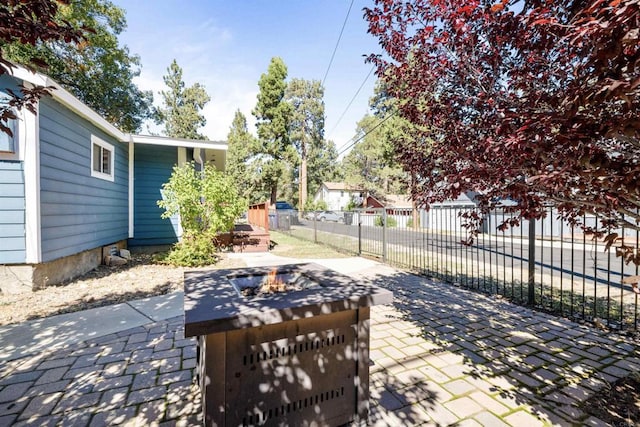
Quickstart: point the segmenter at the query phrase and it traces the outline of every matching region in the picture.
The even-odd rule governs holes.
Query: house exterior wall
[[[344,210],[352,199],[352,195],[359,195],[361,192],[352,192],[345,190],[329,190],[324,184],[317,193],[314,199],[314,202],[323,201],[327,204],[327,210]]]
[[[25,196],[24,163],[13,153],[0,153],[0,264],[24,263],[26,259],[25,210]],[[19,94],[18,80],[5,74],[0,77],[0,97],[5,98],[6,89],[10,89]],[[19,136],[14,134],[16,141]],[[21,146],[16,148],[23,149]]]
[[[179,233],[179,222],[177,217],[166,219],[160,218],[164,210],[157,206],[157,201],[162,198],[161,192],[162,184],[169,180],[174,165],[178,164],[178,148],[143,144],[136,144],[134,151],[134,237],[129,240],[129,246],[147,246],[172,244],[178,241]]]
[[[40,191],[42,263],[87,250],[111,244],[128,238],[128,145],[117,141],[55,100],[46,97],[41,100],[39,116],[40,130]],[[91,154],[92,134],[114,146],[114,182],[91,176]]]
[[[25,216],[25,194],[23,166],[23,162],[17,161],[0,161],[0,264],[7,264],[24,263],[26,259]]]

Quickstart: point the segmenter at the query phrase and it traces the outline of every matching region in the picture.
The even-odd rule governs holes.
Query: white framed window
[[[0,130],[0,153],[7,154],[12,154],[16,152],[17,146],[17,125],[15,119],[10,119],[3,122],[2,125],[9,129],[12,135],[10,135],[3,130],[5,129]]]
[[[18,126],[17,119],[9,119],[2,122],[2,130],[0,130],[0,158],[5,159],[12,159],[17,155],[18,143]],[[6,106],[10,99],[9,95],[3,92],[0,92],[0,105]],[[11,134],[5,133],[5,128],[8,128]]]
[[[114,170],[114,164],[115,150],[114,146],[93,135],[91,136],[91,176],[113,182],[115,177]]]

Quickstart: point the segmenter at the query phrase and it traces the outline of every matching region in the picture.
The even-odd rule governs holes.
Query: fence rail
[[[459,286],[502,296],[516,303],[527,305],[579,321],[591,322],[619,331],[638,331],[638,297],[631,285],[622,283],[622,278],[638,274],[638,265],[627,265],[611,251],[606,251],[603,243],[556,218],[557,214],[550,208],[546,219],[538,221],[523,221],[519,226],[500,232],[497,227],[504,219],[504,213],[498,210],[485,217],[483,229],[471,245],[462,244],[469,236],[469,231],[464,226],[460,215],[474,208],[465,206],[434,206],[428,211],[421,211],[416,218],[410,209],[369,209],[351,212],[333,212],[336,216],[319,212],[301,213],[279,223],[287,227],[274,227],[294,236],[324,244],[355,254],[376,257],[388,264],[408,269]],[[640,237],[638,231],[621,229],[616,232],[625,237],[625,244],[638,244]],[[598,217],[584,217],[585,223],[597,225]]]

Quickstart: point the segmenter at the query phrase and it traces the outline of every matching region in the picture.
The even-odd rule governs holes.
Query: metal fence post
[[[531,218],[529,221],[528,246],[528,305],[535,305],[535,219]]]
[[[316,225],[317,217],[317,212],[313,212],[313,217],[314,235],[314,243],[317,243],[317,223]]]
[[[359,214],[358,219],[358,255],[361,256],[362,254],[362,229],[361,231],[362,223],[361,217]]]
[[[383,228],[382,233],[382,259],[385,264],[387,261],[387,213],[385,208],[383,208],[382,213],[382,224]]]

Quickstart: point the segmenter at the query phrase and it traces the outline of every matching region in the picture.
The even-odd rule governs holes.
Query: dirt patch
[[[600,419],[609,425],[621,427],[624,426],[640,426],[640,374],[635,373],[606,386],[584,403],[583,410],[589,414],[594,416]]]
[[[194,268],[173,267],[159,263],[153,255],[145,254],[135,254],[127,265],[114,267],[101,265],[84,275],[63,284],[28,293],[13,295],[0,293],[0,325],[6,325],[59,314],[72,312],[119,303],[127,301],[165,294],[183,289],[183,272]],[[241,267],[245,264],[239,259],[229,259],[223,254],[217,264],[205,268],[226,268]]]

